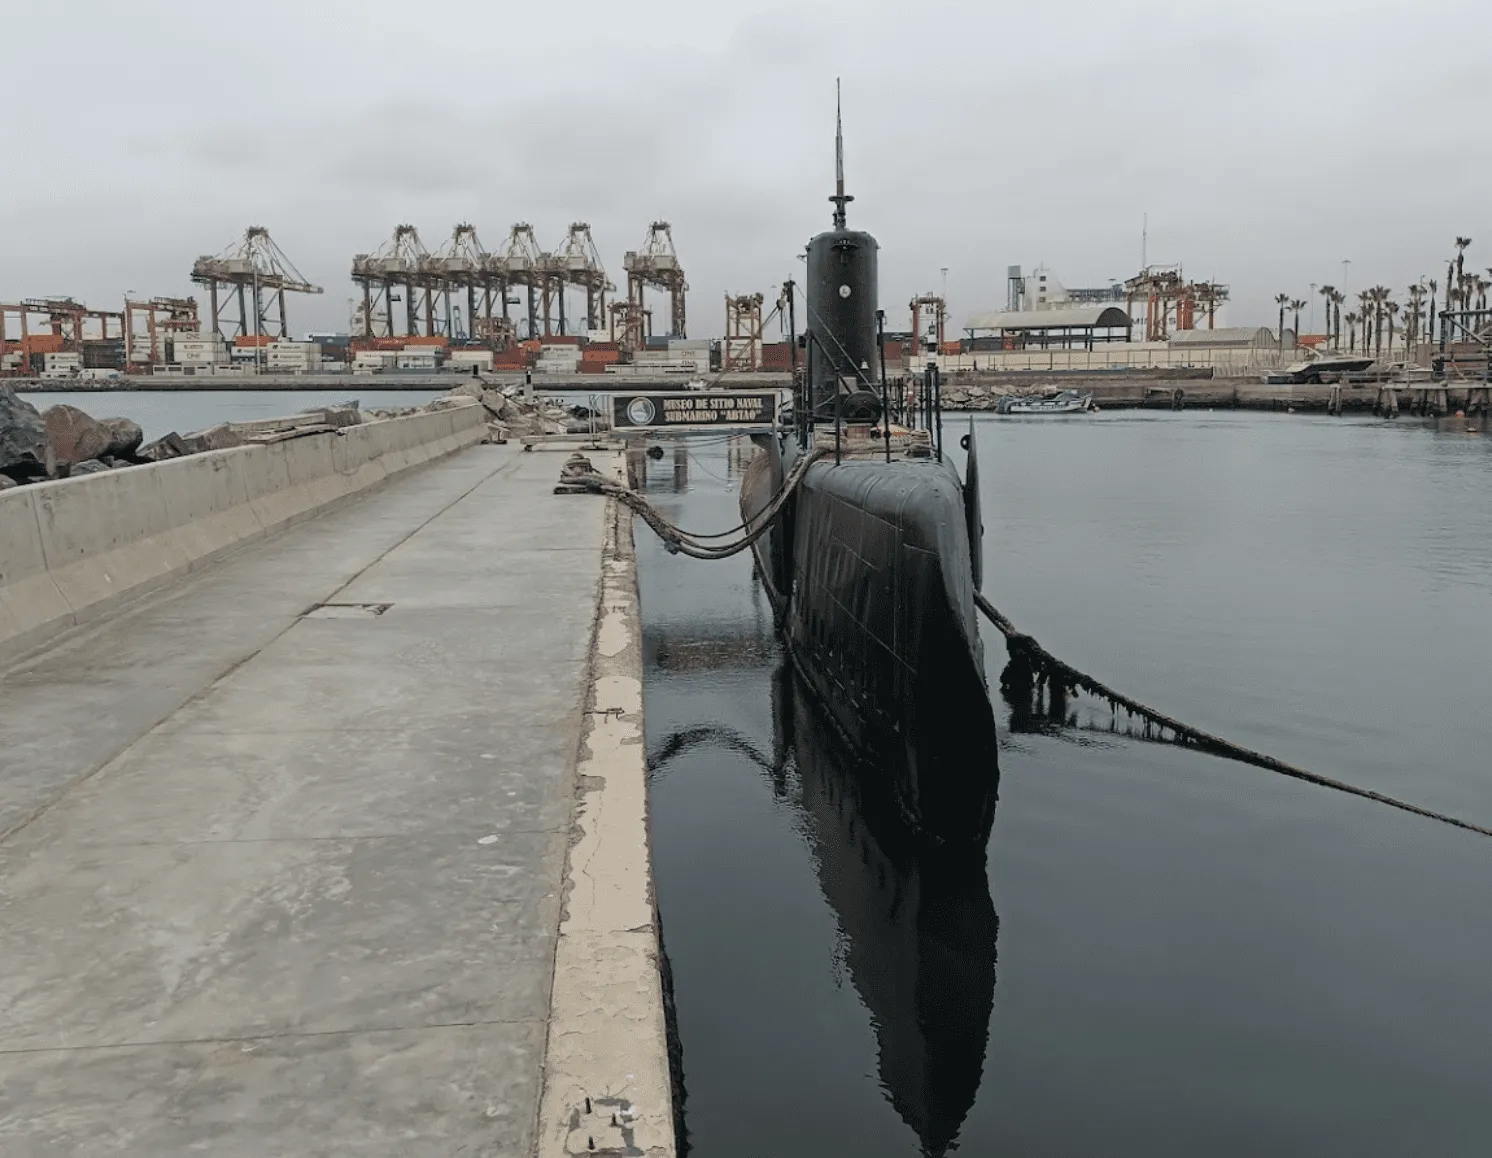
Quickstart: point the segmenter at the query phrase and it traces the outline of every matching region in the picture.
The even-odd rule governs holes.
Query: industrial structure
[[[72,298],[25,299],[16,303],[0,303],[0,374],[58,376],[84,370],[117,370],[123,368],[125,348],[125,320],[122,312],[93,309]]]
[[[758,371],[762,365],[764,294],[756,293],[739,295],[726,294],[726,324],[723,348],[723,369],[727,371]]]
[[[911,332],[915,354],[936,353],[943,351],[946,338],[947,303],[943,296],[928,293],[914,297],[909,304],[911,316]]]
[[[527,294],[527,334],[531,338],[538,333],[538,304],[541,290],[545,290],[549,283],[546,257],[538,245],[532,226],[527,223],[518,223],[511,228],[508,240],[503,249],[494,259],[494,268],[502,278],[504,311],[506,318],[508,301],[506,286],[524,286]]]
[[[289,330],[285,304],[285,293],[322,294],[322,288],[307,282],[262,226],[250,226],[241,240],[218,255],[199,257],[192,267],[191,280],[208,288],[211,331],[226,338],[250,337],[257,344],[270,335],[288,339]],[[233,333],[224,333],[223,290],[237,303]]]
[[[642,249],[624,254],[624,268],[627,276],[628,294],[625,310],[612,310],[612,336],[626,350],[641,349],[652,335],[651,314],[645,303],[645,291],[649,286],[669,294],[670,310],[669,336],[680,339],[687,338],[685,297],[688,285],[674,246],[669,222],[657,221],[651,224]],[[621,322],[621,333],[616,332]]]
[[[549,358],[550,362],[578,361],[586,373],[646,351],[671,350],[681,362],[702,363],[710,345],[686,342],[685,281],[668,222],[652,222],[642,248],[626,255],[628,297],[619,303],[588,222],[572,222],[558,247],[543,249],[530,223],[516,223],[496,251],[487,250],[472,223],[460,222],[433,253],[412,224],[399,224],[379,248],[352,257],[351,280],[359,290],[346,333],[323,333],[301,342],[290,341],[286,294],[325,292],[304,277],[262,226],[252,226],[227,250],[195,261],[190,280],[206,289],[205,317],[200,317],[197,297],[127,297],[122,312],[93,310],[70,298],[37,298],[0,306],[0,374],[72,373],[97,366],[114,370],[157,369],[194,375],[248,372],[276,366],[304,373],[328,363],[406,369],[486,365],[510,370],[534,362],[548,344],[594,347],[595,358]],[[746,361],[761,363],[761,313],[760,296],[740,319]],[[668,337],[654,339],[648,289],[669,294]],[[584,308],[572,310],[571,290],[584,293]],[[608,321],[621,342],[605,342]]]
[[[1186,279],[1180,265],[1168,266],[1150,265],[1124,283],[1128,315],[1135,318],[1135,303],[1143,301],[1145,305],[1145,342],[1167,342],[1172,330],[1183,332],[1195,329],[1199,315],[1205,316],[1208,330],[1215,329],[1217,307],[1229,299],[1229,286],[1211,282],[1193,282]]]
[[[504,284],[492,267],[490,255],[484,249],[473,225],[459,222],[453,229],[451,237],[428,261],[426,296],[437,288],[442,298],[442,330],[449,338],[490,337],[501,331],[506,342],[506,328],[495,325],[492,308],[494,296],[499,300],[499,323],[502,319]],[[452,300],[454,293],[465,293],[465,314]]]
[[[396,225],[391,238],[372,254],[354,255],[351,275],[353,282],[362,289],[363,338],[391,338],[396,336],[395,304],[403,304],[404,325],[401,333],[405,336],[433,335],[437,332],[431,286],[435,271],[429,267],[430,256],[413,224]]]
[[[606,300],[608,293],[615,293],[616,286],[608,279],[588,223],[579,222],[570,224],[565,243],[557,253],[552,264],[559,279],[560,333],[565,334],[564,290],[567,285],[583,289],[586,295],[586,329],[591,332],[600,331],[606,324]]]
[[[140,301],[125,298],[123,316],[124,366],[129,369],[141,364],[161,365],[171,361],[170,343],[176,334],[201,332],[196,298],[156,298]]]

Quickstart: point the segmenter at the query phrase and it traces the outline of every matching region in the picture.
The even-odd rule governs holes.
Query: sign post
[[[778,424],[778,392],[726,393],[692,391],[688,392],[645,392],[630,394],[617,393],[612,395],[612,413],[614,430],[618,432],[658,430],[774,430]]]

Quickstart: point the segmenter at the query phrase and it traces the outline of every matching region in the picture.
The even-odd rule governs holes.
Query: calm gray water
[[[1025,1155],[1482,1155],[1492,1150],[1487,1084],[1492,1071],[1492,840],[1184,750],[1082,730],[1004,736],[1000,801],[984,879],[944,881],[881,847],[807,707],[784,678],[768,610],[745,557],[709,564],[667,555],[639,524],[654,851],[665,940],[673,971],[693,1153],[699,1158],[901,1156],[946,1152]],[[1224,413],[1113,413],[1070,422],[980,421],[987,592],[1002,610],[1064,660],[1171,714],[1316,770],[1492,825],[1492,439],[1368,421]],[[703,532],[737,522],[734,469],[723,444],[698,442],[683,473],[655,462],[650,492],[684,526]],[[988,641],[993,683],[1004,648]]]
[[[346,389],[335,391],[175,391],[43,392],[22,394],[23,398],[39,409],[58,404],[69,404],[97,417],[128,417],[141,424],[147,441],[174,431],[185,434],[228,421],[245,421],[293,414],[300,411],[359,399],[364,408],[389,408],[422,405],[445,390],[373,391],[359,394],[356,383],[349,383]]]

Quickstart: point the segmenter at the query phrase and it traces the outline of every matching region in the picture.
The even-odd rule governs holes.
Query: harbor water
[[[639,523],[653,851],[682,1050],[689,1142],[698,1158],[1019,1154],[1106,1155],[1486,1154],[1486,1078],[1492,1071],[1491,840],[1254,768],[1111,732],[1107,708],[1078,710],[1076,726],[1002,728],[1000,800],[984,872],[951,874],[906,853],[860,802],[834,741],[790,678],[748,555],[711,563],[670,556]],[[1058,421],[979,419],[986,591],[998,607],[1061,659],[1180,719],[1325,774],[1492,825],[1492,713],[1486,711],[1492,623],[1492,439],[1412,423],[1255,414],[1129,412]],[[734,525],[742,447],[699,438],[649,464],[649,495],[681,526],[704,533]],[[996,687],[1005,648],[986,630],[989,677]],[[950,448],[968,420],[949,417]]]

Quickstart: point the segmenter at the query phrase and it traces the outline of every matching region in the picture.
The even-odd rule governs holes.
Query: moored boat
[[[1007,415],[1064,415],[1088,412],[1093,409],[1092,393],[1083,393],[1073,390],[1064,390],[1036,396],[1009,395],[1000,398],[995,406],[996,413]]]

